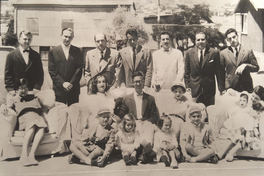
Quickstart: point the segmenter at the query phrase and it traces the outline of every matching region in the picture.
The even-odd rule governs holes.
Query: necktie
[[[239,52],[237,46],[235,49],[236,54],[235,52],[236,57],[237,59]]]
[[[101,56],[100,60],[104,60],[104,54],[102,50],[101,53],[100,51]]]
[[[200,66],[202,66],[203,58],[204,57],[203,54],[203,50],[200,50]]]
[[[137,49],[133,48],[133,63],[135,69],[136,57],[136,50]]]

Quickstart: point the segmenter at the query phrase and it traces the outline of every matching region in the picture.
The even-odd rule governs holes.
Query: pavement
[[[163,163],[142,164],[140,163],[136,166],[125,166],[124,162],[121,160],[116,161],[109,164],[106,167],[102,168],[78,164],[68,164],[67,160],[69,156],[65,155],[66,156],[57,156],[55,157],[47,156],[36,158],[40,161],[39,166],[23,167],[18,159],[15,159],[7,161],[0,161],[0,176],[69,176],[125,176],[164,176],[162,175],[171,176],[175,175],[180,176],[247,176],[260,176],[264,175],[264,160],[248,160],[250,159],[235,160],[232,162],[227,162],[221,161],[217,164],[203,163],[179,163],[179,169],[174,169],[167,167],[165,167]]]

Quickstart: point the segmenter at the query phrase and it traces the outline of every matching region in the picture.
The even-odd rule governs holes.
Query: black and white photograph
[[[264,0],[0,0],[0,176],[135,176],[176,176],[264,176]]]

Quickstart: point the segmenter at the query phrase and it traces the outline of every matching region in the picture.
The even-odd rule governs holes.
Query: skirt
[[[28,112],[20,116],[18,120],[19,124],[19,130],[24,130],[26,131],[34,126],[36,126],[40,128],[44,128],[47,127],[47,123],[45,122],[44,118],[35,112]]]

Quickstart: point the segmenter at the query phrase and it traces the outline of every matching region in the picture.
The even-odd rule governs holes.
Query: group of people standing
[[[138,43],[138,32],[134,29],[127,29],[126,34],[127,46],[118,51],[107,46],[107,39],[105,34],[95,34],[94,39],[96,48],[87,52],[84,60],[81,50],[70,43],[74,37],[74,31],[70,28],[64,28],[61,33],[62,43],[50,50],[48,58],[48,71],[52,80],[56,101],[70,106],[77,103],[82,103],[79,99],[80,91],[80,81],[83,76],[86,81],[88,95],[94,94],[105,97],[109,89],[121,87],[134,88],[133,92],[115,100],[113,108],[105,107],[99,107],[94,114],[99,123],[86,131],[84,125],[78,137],[71,142],[70,149],[73,154],[70,158],[70,162],[77,161],[90,165],[104,166],[115,145],[118,145],[122,152],[122,157],[127,165],[136,164],[139,159],[144,163],[151,162],[155,155],[167,166],[178,168],[177,159],[182,158],[190,162],[205,161],[216,162],[216,152],[211,145],[211,133],[207,126],[202,120],[204,107],[196,104],[190,105],[186,118],[187,111],[177,115],[188,122],[181,137],[181,147],[179,148],[179,136],[171,129],[174,124],[174,120],[166,114],[161,114],[154,97],[147,92],[148,89],[157,92],[169,89],[175,94],[175,98],[180,105],[187,101],[184,93],[189,92],[194,103],[202,103],[206,106],[215,104],[216,85],[215,76],[217,79],[217,83],[220,94],[225,94],[226,90],[231,88],[237,91],[253,92],[253,85],[250,73],[258,71],[259,67],[253,52],[242,47],[239,43],[237,31],[233,29],[228,29],[225,34],[230,46],[221,51],[207,46],[207,34],[203,31],[197,31],[195,35],[195,46],[183,52],[170,46],[172,39],[169,32],[161,32],[160,37],[160,44],[161,48],[153,52]],[[44,79],[44,73],[40,56],[37,52],[31,49],[30,45],[32,38],[32,33],[23,30],[19,35],[19,47],[7,56],[5,71],[5,82],[6,88],[11,96],[19,96],[24,108],[21,115],[16,106],[11,107],[18,112],[20,129],[26,131],[21,158],[25,166],[37,164],[34,155],[40,140],[43,136],[43,130],[46,126],[41,122],[41,106],[32,103],[41,87]],[[34,133],[41,128],[41,133],[34,136],[35,146],[29,154],[27,149]],[[147,134],[152,129],[160,132],[150,135],[150,139],[142,138],[141,134]],[[26,114],[31,111],[30,118]],[[33,96],[25,98],[28,94]],[[206,144],[203,142],[206,136]],[[107,103],[102,101],[101,105]]]

